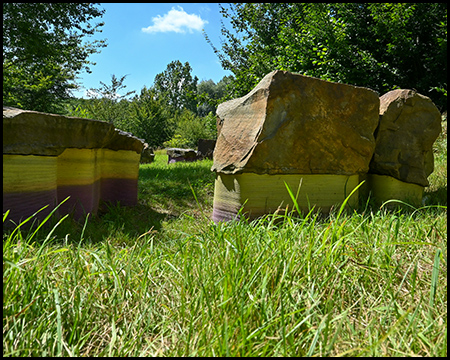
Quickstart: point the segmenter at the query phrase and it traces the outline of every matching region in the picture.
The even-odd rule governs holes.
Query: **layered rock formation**
[[[246,96],[220,104],[217,110],[218,122],[218,137],[214,153],[214,162],[212,170],[216,172],[216,189],[213,214],[213,221],[228,220],[236,215],[236,209],[243,207],[243,211],[251,218],[275,211],[278,205],[293,205],[287,190],[281,195],[286,188],[284,183],[287,175],[296,175],[295,183],[305,182],[299,193],[306,199],[319,199],[313,202],[302,201],[300,205],[304,208],[315,205],[327,210],[345,199],[359,182],[359,176],[366,173],[375,148],[374,132],[378,124],[379,110],[379,98],[376,92],[365,88],[329,82],[314,78],[282,71],[274,71],[265,76],[257,86]],[[325,186],[329,194],[339,194],[322,199],[316,196]],[[271,194],[272,189],[280,189],[280,195],[274,198]],[[254,186],[246,186],[249,176],[253,177]],[[330,181],[329,175],[337,176],[334,181]],[[357,193],[350,204],[357,202]]]
[[[376,145],[368,176],[368,183],[373,195],[379,203],[392,199],[398,199],[417,206],[421,204],[423,188],[429,185],[428,176],[434,171],[434,159],[432,147],[441,130],[441,119],[440,112],[429,98],[409,89],[398,89],[389,92],[380,97],[380,119],[379,126],[376,131]]]
[[[102,201],[132,205],[137,204],[137,184],[140,158],[144,142],[130,134],[114,128],[112,124],[101,121],[83,119],[3,107],[3,211],[10,210],[9,218],[16,222],[29,216],[46,205],[50,205],[46,210],[40,213],[40,219],[69,195],[71,197],[59,209],[60,214],[74,211],[77,218],[86,213],[96,213]]]
[[[427,178],[434,170],[434,160],[432,147],[441,130],[441,121],[440,112],[429,98],[412,90],[404,89],[397,89],[389,92],[380,97],[380,122],[376,134],[376,145],[373,158],[370,164],[370,172],[375,174],[391,176],[404,182],[426,186],[430,185]]]

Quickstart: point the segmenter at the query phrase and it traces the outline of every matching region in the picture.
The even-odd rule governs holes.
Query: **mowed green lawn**
[[[140,166],[139,205],[132,208],[111,207],[107,212],[78,223],[69,217],[61,221],[51,218],[39,230],[36,223],[30,230],[3,230],[3,356],[384,356],[447,356],[447,142],[446,129],[435,144],[435,171],[430,177],[431,186],[426,191],[426,202],[423,208],[390,210],[365,204],[355,211],[333,211],[328,218],[312,213],[299,216],[269,217],[256,221],[215,225],[211,221],[214,181],[210,160],[193,163],[166,164],[168,158],[159,151],[155,163]]]

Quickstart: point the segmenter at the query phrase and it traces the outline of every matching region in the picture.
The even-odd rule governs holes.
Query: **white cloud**
[[[199,16],[194,14],[189,14],[184,11],[182,7],[178,6],[178,9],[173,8],[166,14],[157,16],[152,18],[153,25],[146,28],[142,28],[143,32],[151,33],[162,32],[168,32],[172,31],[178,33],[185,33],[187,29],[191,34],[194,30],[201,31],[204,25],[208,23],[208,21],[204,20]]]

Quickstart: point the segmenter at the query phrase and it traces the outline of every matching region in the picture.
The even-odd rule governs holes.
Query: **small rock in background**
[[[151,149],[147,143],[144,143],[144,147],[141,153],[140,163],[147,164],[147,163],[151,163],[153,162],[155,157],[154,151],[152,148]]]
[[[168,148],[167,151],[168,159],[168,163],[183,162],[190,162],[198,160],[198,156],[197,151],[193,149],[173,148]]]

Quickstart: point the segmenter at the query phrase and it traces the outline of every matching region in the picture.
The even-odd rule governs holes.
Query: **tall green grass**
[[[217,225],[209,221],[212,209],[213,176],[210,172],[211,162],[166,164],[167,158],[157,155],[155,163],[140,166],[139,206],[132,208],[111,207],[107,213],[87,218],[82,224],[69,217],[64,219],[49,217],[44,224],[36,224],[29,229],[3,230],[3,356],[346,356],[447,356],[447,208],[442,193],[446,180],[439,176],[433,178],[425,205],[418,209],[400,209],[375,208],[367,204],[356,210],[335,209],[327,218],[312,212],[305,214],[270,215],[255,221],[238,221]],[[446,167],[446,156],[437,156],[435,173],[441,174]]]

